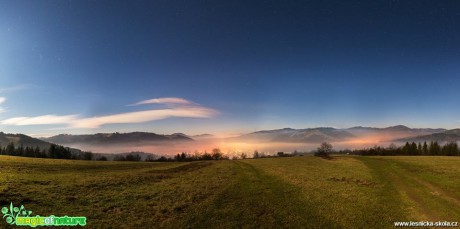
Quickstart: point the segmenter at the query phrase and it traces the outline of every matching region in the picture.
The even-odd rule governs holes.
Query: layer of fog
[[[295,143],[273,142],[263,142],[239,141],[224,139],[203,139],[194,141],[186,142],[153,143],[123,144],[99,145],[77,144],[65,145],[67,146],[97,153],[114,153],[137,152],[142,152],[151,153],[159,155],[174,155],[182,152],[193,153],[197,152],[201,153],[206,152],[211,152],[213,148],[218,148],[224,153],[232,154],[244,152],[251,156],[255,150],[269,154],[275,154],[278,152],[291,152],[295,151],[302,152],[310,152],[318,148],[321,143]],[[392,142],[365,140],[352,140],[354,141],[338,142],[331,142],[335,150],[348,149],[359,149],[371,147],[376,145],[388,147]]]

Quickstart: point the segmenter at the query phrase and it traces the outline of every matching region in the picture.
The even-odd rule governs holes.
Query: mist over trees
[[[95,155],[90,152],[79,151],[75,153],[70,148],[55,144],[51,144],[49,148],[30,147],[21,145],[17,146],[12,142],[4,146],[0,146],[0,155],[4,155],[28,157],[41,158],[64,159],[108,161],[106,160],[123,161],[169,162],[184,162],[214,160],[229,160],[231,154],[222,152],[219,148],[215,148],[209,153],[205,151],[201,153],[197,152],[192,154],[185,152],[179,153],[172,157],[166,156],[160,156],[153,154],[141,152],[133,152],[126,154],[118,154],[108,158],[108,155]],[[330,154],[334,153],[341,154],[347,154],[367,156],[395,156],[399,155],[414,156],[460,156],[460,151],[457,142],[449,142],[442,145],[435,141],[429,142],[407,142],[403,145],[399,147],[393,144],[387,147],[376,146],[369,148],[350,150],[342,150],[334,151],[333,147],[330,143],[324,142],[314,151],[314,155],[326,158],[330,158]],[[295,151],[291,153],[279,152],[274,155],[267,154],[254,150],[252,157],[253,159],[273,157],[283,157],[302,156],[306,154]],[[231,159],[248,159],[247,153],[242,152],[242,153],[232,155]]]
[[[218,148],[214,148],[211,153],[205,152],[201,154],[196,152],[195,154],[190,154],[183,152],[174,156],[173,161],[183,162],[190,161],[210,160],[228,160],[229,158],[230,157],[221,152],[222,151]]]
[[[375,155],[382,156],[394,156],[398,155],[413,156],[460,156],[460,153],[457,142],[451,142],[441,145],[436,141],[432,141],[428,143],[426,142],[420,143],[410,142],[406,142],[403,146],[397,147],[393,144],[388,147],[375,146],[371,148],[362,149],[356,150],[343,150],[337,152],[339,153],[345,153],[358,155],[369,156]]]

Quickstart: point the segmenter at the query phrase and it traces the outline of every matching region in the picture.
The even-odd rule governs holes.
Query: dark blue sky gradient
[[[415,127],[434,127],[457,128],[460,123],[459,89],[460,81],[460,1],[182,1],[4,1],[0,2],[0,88],[21,87],[18,91],[0,94],[7,99],[5,103],[6,112],[0,114],[0,119],[24,116],[81,114],[88,117],[118,113],[140,108],[129,108],[125,106],[146,99],[177,96],[220,111],[220,115],[209,119],[175,118],[135,125],[111,125],[95,130],[69,130],[68,132],[92,132],[145,130],[168,133],[178,132],[195,133],[205,132],[236,133],[264,129],[288,127],[300,128],[322,126],[348,127],[357,125],[380,126],[403,124]],[[50,132],[50,127],[3,126],[9,132]]]

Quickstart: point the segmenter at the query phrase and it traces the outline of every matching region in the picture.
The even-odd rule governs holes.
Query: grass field
[[[23,205],[41,216],[54,215],[87,216],[87,228],[204,228],[260,228],[393,228],[393,221],[460,221],[460,157],[367,157],[337,156],[330,160],[313,157],[251,159],[231,161],[212,161],[180,163],[109,162],[57,160],[0,156],[0,208],[12,202],[16,205]],[[3,219],[0,228],[10,228]]]

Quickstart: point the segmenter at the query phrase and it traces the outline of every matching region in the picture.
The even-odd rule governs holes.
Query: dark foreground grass
[[[214,161],[178,163],[107,162],[36,159],[0,156],[0,207],[12,202],[16,205],[22,205],[42,216],[52,215],[86,216],[88,220],[87,228],[281,228],[393,228],[393,221],[435,220],[460,221],[460,159],[455,157],[334,157],[330,160],[313,157],[275,158],[254,160]],[[0,228],[9,228],[2,219]]]

